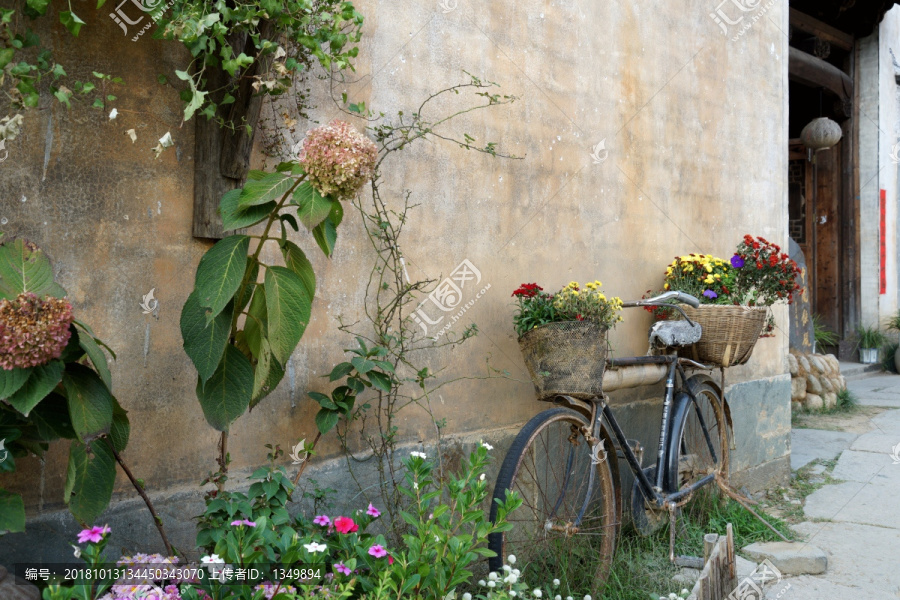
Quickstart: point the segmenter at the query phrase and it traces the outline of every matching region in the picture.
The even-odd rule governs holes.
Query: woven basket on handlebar
[[[698,308],[682,305],[683,309],[689,318],[699,323],[702,328],[702,337],[699,342],[687,347],[679,348],[679,355],[702,363],[725,367],[743,364],[749,360],[755,345],[766,323],[768,311],[765,307],[728,306],[720,305],[702,305]]]
[[[545,324],[526,332],[519,340],[520,349],[536,390],[539,400],[548,400],[557,395],[563,394],[582,399],[588,399],[602,394],[602,378],[605,370],[608,351],[606,328],[590,321],[567,321]]]

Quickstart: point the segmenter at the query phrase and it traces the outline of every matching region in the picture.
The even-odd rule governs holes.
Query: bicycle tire
[[[666,477],[667,491],[671,492],[683,489],[711,473],[727,475],[729,456],[729,450],[723,404],[717,389],[705,381],[692,378],[686,382],[686,388],[694,397],[676,408],[672,440],[669,452],[669,458]]]
[[[523,505],[506,518],[514,527],[508,532],[490,534],[488,547],[498,555],[489,560],[491,571],[500,571],[509,554],[516,554],[519,563],[528,565],[527,569],[539,573],[542,578],[559,578],[572,593],[584,591],[570,588],[579,580],[584,581],[587,572],[592,594],[601,594],[613,559],[621,511],[618,487],[614,479],[616,452],[607,433],[602,436],[607,457],[596,465],[593,491],[590,504],[585,507],[591,451],[580,428],[588,425],[588,420],[578,412],[564,407],[558,407],[541,412],[530,420],[517,435],[502,464],[493,493],[490,520],[495,523],[497,515],[497,499],[505,499],[508,490],[516,490],[523,499]],[[578,513],[584,516],[576,528]]]

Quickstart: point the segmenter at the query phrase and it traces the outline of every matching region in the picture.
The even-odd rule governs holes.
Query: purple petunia
[[[374,557],[379,558],[386,556],[387,552],[384,547],[378,544],[376,544],[368,549],[368,554]]]
[[[351,574],[351,570],[346,566],[342,563],[338,563],[334,565],[334,570],[344,575],[349,575]]]
[[[366,513],[367,514],[372,517],[376,518],[380,516],[381,512],[370,503],[368,506]]]
[[[719,296],[713,291],[708,289],[702,293],[703,296],[712,299],[716,298]]]
[[[730,261],[732,266],[739,269],[743,267],[745,263],[744,259],[739,255],[735,254]]]
[[[313,519],[313,523],[317,525],[325,527],[331,525],[331,521],[329,517],[325,515],[318,515]]]
[[[105,525],[103,527],[95,526],[89,529],[82,530],[78,535],[78,543],[92,542],[93,543],[99,543],[103,538],[107,534],[111,531],[109,527]]]

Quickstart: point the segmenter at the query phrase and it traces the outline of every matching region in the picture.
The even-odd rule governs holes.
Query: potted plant
[[[776,245],[762,238],[745,235],[729,262],[707,254],[692,254],[676,258],[667,268],[664,289],[684,291],[700,299],[702,305],[698,308],[682,307],[690,318],[700,323],[704,332],[701,340],[692,346],[680,349],[680,353],[702,362],[725,367],[747,363],[759,337],[769,335],[776,327],[769,307],[778,302],[792,303],[793,294],[800,289],[797,281],[800,271],[795,262]]]
[[[875,327],[858,326],[856,332],[858,340],[858,345],[860,362],[864,364],[873,364],[880,362],[880,349],[886,343],[887,339],[885,334]]]
[[[554,294],[547,293],[535,283],[523,284],[511,294],[516,298],[517,311],[513,319],[521,351],[540,400],[563,394],[586,399],[602,393],[602,378],[608,353],[607,330],[621,319],[619,312],[623,303],[618,297],[608,298],[601,291],[601,282],[595,281],[582,286],[573,281]]]

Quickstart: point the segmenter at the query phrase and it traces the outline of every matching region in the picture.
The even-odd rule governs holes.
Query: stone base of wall
[[[726,393],[734,423],[730,478],[734,485],[751,493],[784,483],[789,475],[790,401],[790,378],[784,376],[741,383],[728,387]],[[81,528],[66,510],[29,515],[26,532],[4,536],[0,545],[0,565],[11,565],[18,562],[77,563],[71,546]],[[111,526],[110,553],[163,552],[164,548],[147,509],[139,498],[126,497],[116,500],[97,522]],[[173,545],[192,559],[196,532],[193,517],[202,513],[204,506],[202,490],[194,485],[150,494]],[[654,399],[613,404],[613,410],[628,439],[638,439],[644,448],[644,467],[654,463],[662,408],[662,385],[648,394]],[[326,508],[330,515],[366,506],[365,497],[348,477],[345,459],[339,458],[311,464],[300,485],[315,480],[321,489],[332,488],[338,491],[331,499],[332,506]],[[462,460],[481,439],[493,445],[492,460],[486,474],[488,481],[494,482],[504,457],[521,426],[472,433],[445,441],[443,459],[451,470],[458,469]],[[356,473],[359,484],[374,501],[381,481],[373,465]],[[619,468],[624,504],[628,508],[633,477],[624,459],[619,459]],[[527,416],[552,405],[523,399],[522,412]],[[248,472],[233,472],[230,481],[238,489],[245,491]],[[310,500],[300,500],[291,507],[292,512],[304,511],[308,514],[316,509]],[[423,450],[421,445],[409,445],[399,452],[404,458],[411,450]],[[423,449],[431,457],[435,450],[427,447]],[[294,496],[302,496],[301,489]]]
[[[845,379],[840,373],[839,363],[835,355],[808,354],[792,351],[787,356],[787,365],[791,375],[791,394],[792,410],[797,411],[803,409],[813,411],[827,410],[835,407],[837,403],[837,394],[846,387]]]

